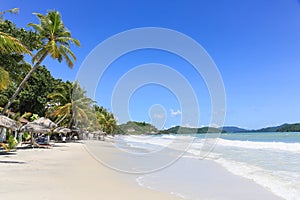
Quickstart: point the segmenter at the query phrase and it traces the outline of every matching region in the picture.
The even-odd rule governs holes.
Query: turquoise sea
[[[300,133],[274,133],[270,132],[266,133],[254,132],[256,133],[228,133],[222,134],[215,140],[216,144],[204,159],[210,160],[220,165],[233,174],[252,180],[281,198],[289,200],[296,200],[300,199]],[[182,159],[193,159],[193,162],[200,162],[204,158],[199,158],[201,148],[207,141],[204,134],[192,134],[190,135],[161,135],[149,137],[141,136],[118,136],[117,140],[131,147],[141,149],[147,150],[151,152],[157,149],[166,148],[173,148],[172,141],[180,139],[181,140],[187,139],[189,141],[193,141],[182,157]],[[160,184],[161,178],[153,174],[143,175],[137,178],[137,182],[142,186],[160,190],[164,187]],[[186,199],[196,199],[196,191],[191,186],[191,190],[187,189],[183,191],[171,191],[175,194],[184,198],[191,197]]]

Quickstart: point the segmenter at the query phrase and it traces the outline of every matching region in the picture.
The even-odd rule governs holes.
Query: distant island
[[[232,126],[227,126],[221,127],[221,129],[229,133],[249,132],[300,132],[300,123],[288,124],[287,123],[277,126],[265,127],[265,128],[250,130]]]
[[[226,126],[217,128],[213,127],[206,127],[196,128],[177,126],[164,130],[159,130],[154,126],[151,124],[144,122],[129,121],[129,122],[117,126],[117,128],[115,132],[117,134],[131,134],[129,135],[136,134],[136,135],[143,134],[190,134],[197,133],[201,134],[208,133],[226,133],[257,132],[300,132],[300,123],[290,124],[283,124],[279,126],[268,127],[254,130],[244,129],[239,127],[231,126]]]
[[[155,134],[159,133],[159,130],[154,126],[150,124],[145,122],[140,122],[130,121],[125,124],[118,125],[115,131],[116,134],[132,134],[130,135],[137,134]]]
[[[162,130],[158,132],[161,134],[184,134],[201,133],[212,133],[227,132],[223,130],[222,129],[210,127],[194,128],[186,127],[176,126],[171,128],[170,128],[166,130]]]

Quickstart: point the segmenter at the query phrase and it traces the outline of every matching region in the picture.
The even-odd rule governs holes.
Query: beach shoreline
[[[187,184],[198,184],[202,197],[198,196],[199,199],[233,199],[245,199],[245,195],[252,196],[265,199],[281,199],[267,190],[251,181],[232,174],[219,165],[212,161],[204,160],[201,162],[194,161],[192,165],[184,159],[181,159],[173,165],[161,171],[152,174],[162,177],[162,182],[159,189],[150,187],[146,185],[142,186],[137,183],[137,178],[149,175],[137,175],[123,174],[107,167],[100,163],[89,154],[83,143],[62,143],[56,145],[51,149],[22,149],[12,153],[1,155],[0,170],[0,174],[2,178],[0,181],[0,188],[1,198],[6,199],[13,199],[22,198],[23,200],[30,199],[80,199],[84,198],[95,199],[156,199],[181,199],[179,195],[168,189],[176,186],[169,185],[179,169],[184,166],[186,171],[182,171],[181,176],[176,177],[181,180],[183,186]],[[121,162],[126,162],[126,158],[120,158],[120,153],[114,148],[106,142],[97,142],[107,157],[107,159],[117,159]],[[199,182],[189,183],[188,176],[199,176]],[[241,189],[233,191],[231,187],[240,187]],[[194,170],[198,173],[188,173],[188,170]]]

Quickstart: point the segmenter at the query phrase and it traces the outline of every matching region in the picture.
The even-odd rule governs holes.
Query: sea
[[[233,174],[250,180],[265,188],[277,196],[289,200],[300,200],[300,132],[252,132],[250,133],[223,133],[208,139],[207,134],[172,135],[138,136],[116,136],[116,144],[121,148],[128,146],[139,150],[133,153],[137,155],[141,154],[158,154],[163,149],[174,149],[174,162],[181,159],[189,160],[195,163],[205,160],[209,160],[221,166]],[[176,187],[172,187],[172,191],[164,185],[162,178],[155,173],[155,169],[151,170],[147,169],[149,173],[141,171],[142,173],[136,177],[136,181],[140,186],[156,190],[165,190],[184,199],[197,199],[196,191],[192,187],[188,187],[181,191],[179,186],[176,192]],[[179,184],[180,179],[174,179],[173,185]],[[208,142],[210,148],[206,148],[204,153],[203,149]],[[161,163],[166,169],[170,166],[165,163]],[[160,172],[165,169],[159,168]],[[172,165],[172,159],[169,163]],[[179,153],[184,150],[183,154]]]

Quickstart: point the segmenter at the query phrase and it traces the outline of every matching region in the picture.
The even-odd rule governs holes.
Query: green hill
[[[150,124],[145,122],[140,122],[130,121],[125,124],[118,125],[116,132],[116,134],[156,134],[160,131],[157,130],[157,128]]]
[[[278,129],[277,128],[277,132],[300,132],[300,123],[297,123],[293,124],[286,124],[282,127]]]
[[[168,128],[170,129],[160,131],[161,134],[185,134],[202,133],[211,133],[226,132],[216,128],[210,127],[194,128],[184,127],[178,126],[174,126],[176,127]]]

